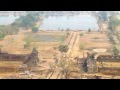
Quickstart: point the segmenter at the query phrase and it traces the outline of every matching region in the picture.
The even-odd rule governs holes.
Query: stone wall
[[[6,69],[6,68],[10,69],[8,71],[14,71],[15,70],[21,67],[18,66],[22,66],[24,65],[28,67],[33,67],[37,66],[37,65],[39,61],[38,55],[38,51],[36,49],[32,49],[34,50],[29,54],[22,54],[24,55],[20,54],[19,55],[15,54],[1,53],[0,54],[0,64],[4,66],[2,67],[0,67],[0,71],[7,71],[7,70]],[[21,62],[20,65],[17,65],[17,67],[13,68],[12,69],[13,65],[11,62]],[[7,62],[6,63],[6,64],[3,63]]]

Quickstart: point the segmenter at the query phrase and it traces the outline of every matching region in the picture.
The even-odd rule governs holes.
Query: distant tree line
[[[26,28],[32,28],[36,23],[39,19],[39,13],[37,12],[28,12],[26,16],[21,16],[20,18],[16,19],[16,21],[11,24],[14,26]]]

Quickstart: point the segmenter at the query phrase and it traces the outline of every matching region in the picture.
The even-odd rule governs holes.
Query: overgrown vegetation
[[[120,20],[115,16],[110,16],[109,21],[109,29],[112,30],[116,30],[116,27],[120,25]]]
[[[113,55],[119,55],[119,51],[115,46],[113,49]]]
[[[60,45],[59,47],[59,51],[62,53],[66,53],[68,50],[69,49],[67,45]]]
[[[119,36],[119,32],[120,31],[116,30],[116,27],[120,26],[120,20],[115,16],[117,15],[111,15],[109,18],[109,28],[110,30],[108,34],[110,41],[113,43],[114,47],[113,46],[112,51],[113,55],[119,55],[119,49],[115,47],[117,46],[115,45],[119,45],[120,35]]]
[[[107,21],[108,20],[107,16],[107,12],[105,11],[100,11],[99,13],[99,17],[100,21]]]
[[[29,14],[28,12],[26,16],[22,16],[19,18],[13,23],[11,24],[14,26],[16,26],[26,28],[32,28],[36,23],[39,19],[39,13],[37,12],[29,12]]]
[[[34,26],[32,28],[32,32],[34,33],[38,32],[38,28]]]
[[[67,61],[64,57],[64,59],[59,61],[59,63],[57,63],[57,67],[60,68],[61,71],[60,72],[62,73],[62,77],[60,78],[64,79],[68,79],[70,77],[70,73],[75,70],[73,69],[76,67],[74,62],[72,61]]]
[[[91,32],[91,29],[89,27],[88,32]]]
[[[2,39],[7,35],[12,35],[17,34],[19,30],[16,26],[8,25],[0,25],[0,41]]]

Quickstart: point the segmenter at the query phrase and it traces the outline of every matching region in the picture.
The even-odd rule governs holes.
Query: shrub
[[[119,55],[119,51],[115,46],[113,49],[113,54],[115,55]]]
[[[83,35],[83,33],[80,33],[81,38]]]
[[[38,32],[38,28],[33,26],[32,28],[32,32],[34,32],[34,33]]]

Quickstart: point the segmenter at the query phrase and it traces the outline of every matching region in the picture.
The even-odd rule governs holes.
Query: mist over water
[[[43,21],[41,26],[38,28],[41,30],[68,30],[66,29],[75,30],[88,30],[89,28],[93,30],[97,30],[99,29],[96,18],[90,15],[80,15],[68,16],[64,15],[66,16],[53,16],[45,17]],[[14,15],[10,15],[8,16],[0,17],[0,25],[6,25],[10,24],[15,21],[15,19],[19,18],[19,16],[15,17]]]
[[[89,28],[93,30],[98,30],[99,29],[98,26],[96,18],[90,15],[76,15],[74,16],[49,16],[48,18],[44,18],[44,19],[41,26],[40,25],[40,30],[61,30],[61,29],[65,30],[69,28],[71,30],[88,30]]]
[[[14,15],[9,15],[7,16],[0,16],[0,25],[7,25],[13,23],[15,20],[16,19],[20,17],[18,16],[15,17]]]

